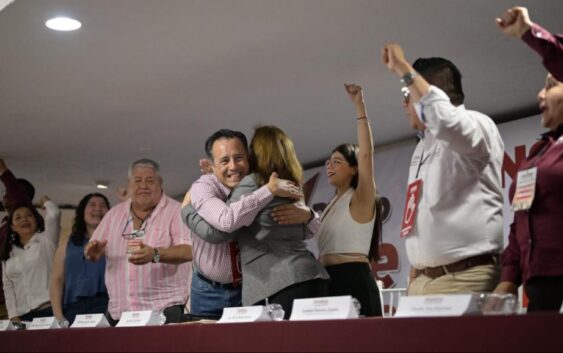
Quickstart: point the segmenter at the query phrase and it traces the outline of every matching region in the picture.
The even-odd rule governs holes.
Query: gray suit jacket
[[[325,269],[306,248],[305,239],[306,229],[304,225],[280,225],[274,222],[270,215],[272,208],[289,201],[283,198],[274,198],[256,217],[253,223],[232,233],[221,232],[211,226],[190,206],[184,208],[183,216],[190,229],[203,239],[212,243],[222,242],[237,239],[240,248],[243,280],[242,291],[242,301],[245,306],[252,305],[270,296],[291,285],[319,278],[328,279],[329,277]],[[238,186],[233,190],[227,203],[236,201],[243,195],[258,190],[254,175],[250,174],[244,178]]]

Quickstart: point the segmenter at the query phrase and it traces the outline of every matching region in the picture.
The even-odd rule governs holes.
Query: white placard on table
[[[104,314],[83,314],[81,315],[77,315],[74,321],[71,326],[71,328],[81,328],[104,327],[108,327],[110,326]]]
[[[0,320],[0,331],[8,331],[15,330],[15,328],[12,323],[11,320]]]
[[[54,317],[48,317],[34,318],[30,325],[26,329],[33,330],[44,329],[61,328],[59,324],[59,322],[56,317],[52,316]]]
[[[481,313],[478,307],[476,297],[471,294],[458,294],[454,295],[443,295],[421,296],[404,296],[400,297],[397,311],[394,317],[433,317],[456,316],[468,315]]]
[[[351,319],[360,317],[357,310],[352,296],[346,296],[324,297],[315,298],[299,299],[294,300],[290,321],[317,320]]]
[[[119,321],[115,327],[133,327],[150,326],[154,326],[161,325],[160,318],[160,312],[156,311],[131,311],[127,312],[123,312]]]
[[[268,313],[265,306],[247,306],[245,307],[229,307],[223,309],[223,314],[218,322],[219,323],[232,323],[249,322],[268,321],[272,321],[272,319]]]

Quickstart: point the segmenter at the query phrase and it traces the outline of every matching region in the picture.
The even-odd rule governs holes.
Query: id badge
[[[418,179],[408,185],[407,194],[402,223],[401,230],[401,238],[407,237],[410,233],[414,225],[416,217],[416,214],[420,197],[420,193],[422,188],[422,179]]]
[[[518,172],[517,179],[516,190],[512,202],[512,211],[528,210],[531,206],[535,195],[535,191],[537,175],[537,167],[524,170]]]

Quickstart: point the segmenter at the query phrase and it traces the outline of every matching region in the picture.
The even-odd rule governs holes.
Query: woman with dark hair
[[[91,193],[82,198],[75,212],[74,224],[70,236],[61,239],[55,255],[51,277],[50,296],[54,315],[62,324],[72,323],[78,314],[86,314],[105,313],[108,305],[108,296],[105,284],[105,258],[97,262],[87,261],[84,257],[84,247],[110,207],[108,199],[104,195],[97,193]]]
[[[379,292],[370,267],[370,261],[377,261],[379,240],[381,236],[381,205],[376,193],[376,187],[374,179],[372,134],[363,99],[362,88],[356,85],[344,85],[357,111],[357,126],[359,145],[343,144],[334,149],[330,158],[326,163],[327,174],[330,184],[336,188],[336,195],[328,205],[321,217],[321,225],[316,235],[319,247],[320,260],[331,277],[330,296],[351,295],[361,303],[360,315],[371,316],[382,316],[382,311]]]
[[[510,187],[509,194],[514,212],[514,220],[510,227],[509,242],[502,255],[502,266],[501,279],[495,290],[496,293],[510,293],[517,294],[519,285],[523,284],[523,288],[529,299],[528,312],[547,311],[559,312],[563,302],[563,239],[562,235],[563,223],[562,211],[563,205],[563,189],[560,184],[563,177],[563,82],[557,80],[552,74],[548,74],[545,82],[545,86],[538,94],[539,108],[541,112],[541,125],[548,129],[532,147],[527,158],[519,164],[517,176]]]
[[[186,217],[189,227],[199,236],[208,242],[215,243],[236,239],[240,248],[242,271],[242,305],[262,305],[267,302],[279,304],[283,307],[286,320],[290,316],[294,299],[328,296],[328,275],[322,266],[307,249],[304,240],[310,235],[304,224],[290,225],[277,224],[271,217],[272,208],[293,201],[286,198],[274,197],[272,201],[255,216],[253,223],[232,233],[221,232],[211,227],[192,209]],[[301,188],[303,181],[303,171],[295,152],[293,143],[281,129],[273,126],[264,126],[256,129],[250,145],[250,169],[252,173],[243,178],[232,192],[228,203],[231,203],[267,184],[272,175],[291,181]]]
[[[37,317],[47,317],[53,315],[49,299],[49,285],[52,263],[60,232],[60,209],[45,196],[40,200],[46,210],[45,221],[34,207],[29,204],[14,207],[9,216],[9,223],[8,238],[3,247],[1,256],[3,273],[3,285],[9,317],[13,321],[31,321]]]

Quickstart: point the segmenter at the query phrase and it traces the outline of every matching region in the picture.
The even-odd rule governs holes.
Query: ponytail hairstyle
[[[383,207],[381,199],[377,194],[374,201],[375,213],[375,220],[370,243],[370,248],[368,254],[368,259],[371,261],[379,261],[379,247],[382,237],[382,219]],[[351,167],[358,167],[358,161],[357,156],[359,152],[359,146],[355,144],[341,144],[334,149],[332,153],[338,152],[342,155]],[[354,190],[357,188],[359,176],[358,171],[353,177],[351,181],[351,186]]]

